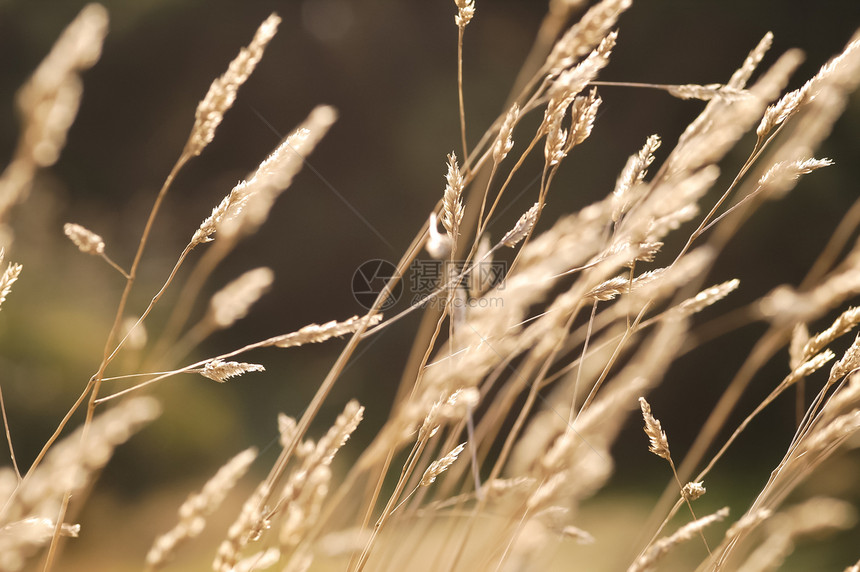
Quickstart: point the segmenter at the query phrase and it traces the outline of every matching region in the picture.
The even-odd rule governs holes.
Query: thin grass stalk
[[[58,427],[37,455],[24,478],[31,473],[38,467],[45,455],[64,429],[71,417],[83,403],[89,395],[85,427],[91,424],[99,388],[111,355],[111,351],[122,321],[126,304],[135,280],[137,271],[156,216],[169,188],[179,171],[191,156],[183,155],[174,165],[161,187],[149,215],[131,267],[128,273],[128,278],[119,303],[112,326],[104,347],[103,358],[98,370],[88,382],[83,392],[63,418]],[[86,428],[81,437],[86,438]],[[56,543],[52,540],[52,546]]]
[[[694,468],[701,460],[710,444],[726,420],[755,374],[788,339],[788,333],[772,326],[758,342],[713,409],[679,468],[678,472],[682,481],[687,481]],[[665,489],[644,530],[652,530],[656,523],[657,515],[665,513],[671,496],[674,496],[674,486],[670,485]],[[711,242],[712,246],[718,250],[727,242],[744,217],[736,217],[731,224],[719,227],[720,230]]]
[[[678,472],[682,480],[686,481],[692,473],[693,469],[701,460],[717,433],[721,428],[755,374],[786,342],[791,334],[784,329],[772,326],[758,342],[711,412],[681,465]],[[653,527],[656,514],[665,512],[670,496],[673,496],[672,487],[667,487],[656,506],[646,530]],[[712,244],[721,245],[726,243],[741,221],[735,219],[731,225],[723,225]]]
[[[462,148],[464,165],[468,163],[469,153],[466,137],[466,123],[463,90],[463,41],[465,26],[458,26],[457,69],[458,93],[461,144]]]
[[[316,415],[344,368],[347,362],[354,352],[367,328],[367,323],[366,319],[354,333],[321,384],[310,403],[297,424],[294,438],[288,445],[284,447],[269,474],[264,481],[273,484],[283,473],[299,441],[305,434],[311,422]],[[367,315],[372,315],[377,312],[387,298],[396,282],[391,280],[380,293]],[[418,239],[413,241],[413,247],[409,249],[397,266],[398,276],[411,263],[416,251],[414,246]],[[261,499],[261,505],[267,503],[269,495]]]
[[[7,414],[2,392],[2,387],[0,387],[0,413],[2,413],[3,422],[5,435],[9,449],[11,462],[19,484],[22,480],[22,478],[14,451],[13,441],[12,443],[11,433],[8,421]]]
[[[99,391],[105,371],[112,358],[121,347],[122,343],[118,344],[117,349],[112,352],[110,350],[118,336],[128,299],[135,282],[138,268],[156,217],[169,188],[179,171],[192,156],[184,153],[174,165],[162,186],[151,209],[126,281],[126,285],[120,299],[112,326],[105,344],[102,361],[97,371],[88,383],[83,395],[89,394],[86,416],[81,437],[82,442],[86,440],[94,414]],[[64,497],[52,540],[49,546],[43,570],[47,572],[51,570],[57,551],[65,515],[72,495],[68,492]],[[52,445],[56,437],[52,436],[42,449],[44,453]],[[69,419],[82,402],[78,400],[65,419]],[[54,435],[58,436],[64,427],[65,421]],[[33,470],[38,465],[35,460],[28,472]],[[44,457],[41,452],[37,461]]]
[[[154,348],[152,354],[156,356],[161,356],[167,353],[172,359],[176,359],[172,352],[168,352],[168,348],[173,347],[188,319],[194,307],[194,302],[198,298],[210,276],[220,264],[230,253],[235,245],[234,241],[216,240],[212,248],[206,251],[194,267],[179,293],[174,311],[170,315],[161,335]],[[171,362],[168,358],[164,364],[169,366]]]
[[[502,449],[488,477],[488,481],[498,478],[502,468],[507,460],[515,441],[523,427],[527,416],[531,411],[536,401],[538,393],[538,381],[545,376],[552,362],[552,357],[560,348],[563,340],[559,340],[550,352],[550,357],[544,360],[541,365],[535,381],[531,383],[529,392],[524,405],[517,417],[503,444]],[[463,555],[473,526],[467,526],[467,530],[462,539],[455,553],[452,569],[457,565]],[[471,523],[484,507],[486,502],[486,497],[480,496],[470,519]],[[568,319],[564,332],[568,330],[577,314],[573,312]],[[529,371],[530,367],[527,364],[526,369],[527,374],[519,379],[530,379]],[[537,363],[530,366],[537,367]]]
[[[713,408],[677,470],[680,481],[688,481],[696,466],[700,463],[706,452],[726,421],[755,375],[784,345],[788,339],[788,334],[771,328],[758,341]],[[642,531],[647,534],[655,528],[675,496],[676,487],[674,482],[665,488],[644,526]]]
[[[350,568],[354,572],[360,572],[364,569],[373,547],[374,543],[389,517],[406,485],[407,480],[414,470],[420,457],[427,443],[427,438],[419,440],[416,445],[410,453],[403,467],[394,491],[391,495],[379,518],[374,526],[371,537],[358,559],[354,568]]]
[[[118,342],[116,346],[109,356],[109,360],[112,361],[132,334],[145,320],[168,288],[172,283],[178,271],[184,262],[191,249],[187,245],[182,252],[170,273],[160,289],[152,298],[147,307],[122,339]]]

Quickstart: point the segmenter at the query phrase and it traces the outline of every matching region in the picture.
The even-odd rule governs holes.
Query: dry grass
[[[860,320],[851,303],[860,292],[860,218],[852,207],[801,285],[771,284],[771,292],[747,306],[745,317],[764,326],[735,375],[720,379],[720,399],[696,427],[696,439],[679,451],[670,423],[658,420],[671,405],[646,397],[665,382],[670,367],[695,349],[701,313],[745,285],[714,267],[732,239],[756,212],[787,196],[800,179],[834,162],[815,157],[860,81],[860,32],[798,90],[784,92],[802,57],[795,49],[766,61],[773,39],[768,33],[724,83],[666,85],[599,81],[624,35],[623,16],[631,1],[553,2],[511,96],[490,126],[472,124],[463,55],[484,6],[459,0],[451,7],[457,32],[458,115],[460,148],[439,157],[438,202],[395,263],[400,275],[389,278],[364,314],[305,327],[198,359],[209,337],[241,321],[272,286],[274,273],[264,266],[244,273],[207,299],[207,284],[242,243],[262,228],[275,205],[338,118],[335,109],[321,104],[203,219],[153,288],[139,277],[149,244],[159,231],[158,215],[181,170],[204,153],[277,30],[281,18],[271,15],[199,102],[189,136],[159,191],[127,267],[107,257],[111,242],[79,224],[65,224],[65,233],[81,252],[101,258],[125,283],[112,306],[112,323],[88,380],[75,380],[79,394],[28,467],[19,467],[6,404],[0,398],[11,465],[0,470],[0,570],[63,569],[63,548],[91,527],[79,510],[99,489],[98,476],[117,448],[160,414],[159,391],[179,375],[192,373],[224,384],[271,368],[230,358],[266,360],[269,352],[345,337],[345,344],[329,369],[296,417],[278,417],[277,453],[263,476],[242,480],[257,455],[251,448],[234,457],[178,506],[178,519],[152,540],[150,550],[125,557],[144,569],[285,570],[541,570],[570,557],[587,568],[769,570],[784,564],[799,540],[856,528],[855,510],[847,500],[809,496],[802,487],[818,480],[829,462],[860,444],[860,339],[845,343]],[[14,223],[39,172],[56,162],[81,99],[81,72],[98,61],[107,28],[107,11],[91,4],[69,26],[17,98],[23,126],[16,152],[0,180],[0,218],[7,255],[17,262]],[[600,128],[603,89],[658,90],[668,97],[702,100],[701,111],[674,143],[653,134],[632,154],[603,198],[574,213],[550,212],[560,171]],[[351,399],[333,421],[325,415],[346,370],[378,336],[407,325],[412,346],[390,408],[359,447],[350,466],[335,469],[334,460],[364,419],[365,408]],[[633,518],[608,511],[602,522],[589,516],[613,473],[616,440],[640,409],[646,427],[640,446],[668,462],[666,490],[651,490],[647,511],[635,507],[638,538],[626,527]],[[786,450],[766,481],[739,505],[733,491],[707,485],[734,473],[719,463],[736,442],[756,438],[754,418],[798,387],[796,433],[760,446]],[[387,299],[418,260],[444,267],[414,303],[384,308]],[[518,176],[531,169],[539,182],[520,218],[499,231]],[[13,304],[22,264],[9,263],[0,279],[0,303]],[[749,410],[740,398],[756,379],[767,395]],[[481,271],[497,258],[506,265],[503,282],[488,280]],[[782,377],[760,379],[773,356],[782,356]],[[181,551],[209,540],[210,552],[183,561]],[[213,517],[224,502],[231,509],[230,524]],[[103,526],[135,527],[119,514]],[[330,422],[330,429],[314,437],[319,422]],[[471,133],[485,134],[468,148]],[[599,549],[580,553],[588,541]],[[420,324],[404,319],[422,313]]]

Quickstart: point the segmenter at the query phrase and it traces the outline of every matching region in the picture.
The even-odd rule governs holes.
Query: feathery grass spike
[[[598,96],[596,88],[590,91],[587,96],[580,96],[576,97],[571,105],[571,113],[572,123],[569,134],[566,147],[564,151],[565,155],[575,146],[580,144],[584,141],[591,135],[598,109],[602,103],[602,99]]]
[[[832,165],[833,161],[827,158],[821,159],[808,158],[801,160],[779,162],[775,164],[759,179],[758,186],[761,188],[766,188],[772,193],[771,196],[780,194],[790,189],[795,181],[803,175],[808,174],[815,170]]]
[[[536,202],[527,212],[523,214],[513,228],[509,232],[505,234],[499,244],[512,248],[529,234],[535,225],[540,204]]]
[[[493,159],[495,163],[501,163],[513,147],[512,133],[515,125],[519,117],[520,108],[515,102],[507,113],[500,129],[493,147]]]
[[[434,482],[439,475],[447,470],[456,460],[465,447],[466,443],[461,443],[447,454],[443,457],[433,462],[425,471],[420,482],[420,486],[428,486]]]
[[[239,362],[226,362],[219,359],[215,359],[206,363],[204,367],[200,370],[200,374],[219,383],[224,383],[230,378],[239,376],[249,372],[260,372],[265,371],[263,365]]]
[[[104,253],[105,246],[104,239],[100,236],[80,225],[72,223],[66,223],[64,226],[64,233],[78,248],[82,252],[88,254],[99,255]]]
[[[274,279],[274,273],[270,268],[261,267],[246,272],[228,284],[213,296],[210,303],[209,313],[212,319],[218,327],[227,328],[240,319],[245,317],[253,304],[269,289]]]
[[[249,233],[263,223],[277,196],[291,184],[293,178],[300,170],[308,156],[335,121],[337,114],[334,108],[322,105],[313,109],[305,121],[287,137],[259,166],[251,177],[238,183],[201,224],[192,236],[190,247],[214,240],[213,235],[217,232],[233,238],[242,231]]]
[[[301,417],[277,416],[280,452],[248,490],[225,532],[204,541],[216,547],[214,570],[240,572],[274,566],[286,572],[306,572],[334,541],[340,559],[352,554],[349,570],[546,569],[564,538],[591,539],[573,524],[581,504],[610,482],[613,468],[636,471],[635,459],[612,459],[635,398],[656,391],[679,357],[748,317],[770,322],[716,405],[703,404],[691,449],[677,468],[660,422],[644,397],[639,400],[649,451],[667,460],[674,478],[648,521],[635,524],[650,541],[626,563],[634,572],[668,565],[680,569],[764,570],[778,567],[799,535],[851,526],[857,516],[844,502],[819,499],[787,511],[781,506],[837,452],[855,443],[860,426],[860,339],[837,340],[857,331],[860,309],[844,307],[860,293],[860,243],[849,245],[858,215],[851,208],[800,287],[781,286],[739,312],[729,311],[700,332],[688,317],[739,287],[736,279],[701,290],[726,240],[808,172],[831,164],[830,159],[812,159],[860,82],[860,33],[801,88],[781,95],[800,59],[799,49],[788,52],[750,83],[774,38],[767,33],[730,77],[669,84],[597,81],[617,43],[616,26],[631,0],[554,0],[500,116],[487,120],[486,101],[475,99],[473,146],[467,146],[463,67],[464,30],[475,14],[474,0],[455,0],[460,147],[447,157],[443,198],[406,247],[397,269],[421,274],[411,290],[433,290],[384,323],[378,312],[309,326],[179,368],[136,365],[147,341],[130,338],[147,331],[167,349],[145,357],[173,362],[213,332],[241,320],[273,282],[272,271],[258,267],[226,285],[209,301],[200,298],[206,276],[240,275],[215,267],[246,237],[259,229],[337,116],[333,107],[319,106],[210,212],[174,263],[156,252],[143,259],[161,201],[179,169],[207,146],[275,33],[279,19],[271,15],[198,105],[189,138],[150,212],[128,273],[109,261],[103,238],[71,222],[63,229],[80,250],[106,259],[127,278],[95,375],[82,381],[76,399],[27,472],[18,467],[2,393],[0,407],[12,467],[0,467],[0,571],[26,570],[39,550],[46,570],[60,568],[61,536],[77,536],[78,527],[69,523],[117,446],[159,412],[151,398],[108,401],[180,373],[198,374],[221,383],[264,366],[240,361],[257,348],[299,346],[344,336],[337,358],[307,398],[287,405]],[[37,237],[51,200],[16,208],[26,216],[7,224],[8,208],[21,202],[37,171],[57,161],[81,100],[81,73],[99,57],[108,19],[103,8],[90,4],[68,29],[17,97],[23,134],[0,179],[0,246]],[[659,136],[648,137],[599,196],[575,213],[543,212],[550,187],[569,186],[557,167],[595,130],[602,85],[610,92],[627,87],[658,89],[678,97],[709,100],[651,176]],[[711,470],[753,418],[796,384],[797,434],[787,433],[776,471],[749,499],[750,508],[717,547],[709,547],[702,528],[726,516],[725,510],[665,533],[681,508],[703,495]],[[13,287],[27,290],[0,322],[11,349],[40,337],[24,335],[41,322],[53,329],[44,340],[64,339],[70,354],[91,344],[76,335],[92,330],[52,300],[43,301],[50,322],[28,307],[41,302],[43,272],[17,286],[21,265],[0,262],[0,303]],[[144,563],[151,572],[167,563],[182,543],[200,536],[211,515],[255,458],[248,450],[232,460],[182,504],[172,529],[156,539]],[[364,415],[350,381],[374,375],[372,407],[383,416],[351,460],[334,463]],[[396,356],[375,370],[360,361],[374,333],[395,323],[413,348],[404,362]],[[738,399],[788,344],[789,372],[764,384],[774,389],[736,426]],[[30,374],[42,353],[36,348],[14,354],[10,377],[46,381]],[[68,269],[39,241],[20,247],[22,262],[44,253],[51,279]],[[179,297],[170,294],[192,249],[210,241]],[[532,188],[540,199],[505,233],[496,227]],[[319,212],[288,237],[337,232]],[[144,322],[157,301],[176,303],[165,332],[158,332],[159,320]],[[680,554],[671,565],[660,560],[681,542],[698,535],[706,546]],[[329,429],[320,427],[321,417],[340,398],[347,404]],[[100,398],[100,385],[139,378],[146,380]],[[159,264],[169,277],[153,297],[145,291]],[[428,302],[440,303],[421,320],[399,320]],[[500,258],[514,259],[515,270],[499,285]],[[605,176],[583,171],[572,178],[578,188]],[[100,525],[142,521],[132,510]],[[757,139],[738,157],[737,148],[758,124]],[[810,336],[826,316],[842,312],[829,328]],[[541,235],[532,236],[542,215],[555,222]],[[179,337],[191,310],[204,316]],[[192,420],[204,432],[223,418]],[[481,205],[474,220],[465,220],[464,205]],[[460,279],[469,281],[452,296],[439,296]],[[722,194],[707,192],[720,179],[731,181]],[[81,538],[82,550],[103,547],[96,539]],[[395,396],[387,379],[404,371]],[[664,245],[682,245],[679,255],[661,254]],[[515,130],[524,143],[512,161]],[[87,408],[83,428],[68,427]],[[707,213],[694,231],[689,225],[701,210]],[[105,560],[111,570],[134,564]],[[143,313],[128,309],[151,298]],[[502,246],[523,250],[503,258]],[[418,259],[424,247],[437,261]],[[397,132],[422,137],[408,125]],[[474,223],[469,243],[457,245]],[[55,185],[40,185],[38,200]],[[491,38],[488,27],[473,40]],[[454,461],[471,452],[471,463]],[[809,405],[800,398],[818,392]]]
[[[361,316],[354,316],[342,322],[331,321],[321,325],[317,324],[310,324],[295,332],[271,338],[261,345],[271,345],[283,348],[298,346],[310,343],[318,343],[336,337],[355,332],[361,325],[363,320],[367,319],[367,326],[371,327],[379,323],[383,317],[380,313],[369,317]]]
[[[807,341],[804,346],[802,352],[802,356],[811,356],[840,336],[848,332],[860,322],[860,306],[850,308],[842,313],[832,324],[829,328],[817,334]]]
[[[617,223],[622,217],[640,197],[634,191],[634,187],[643,181],[649,167],[654,159],[654,152],[661,146],[661,138],[656,134],[648,137],[644,145],[637,154],[630,156],[624,168],[618,178],[612,194],[612,220]]]
[[[455,0],[455,3],[458,8],[458,13],[455,17],[455,23],[460,28],[465,28],[474,16],[475,10],[475,0]]]
[[[727,101],[735,101],[751,97],[750,93],[744,90],[735,89],[721,84],[698,85],[694,84],[685,84],[683,85],[673,85],[667,86],[667,91],[670,95],[683,99],[696,99],[706,101],[716,98],[721,98]]]
[[[578,61],[580,57],[590,52],[603,39],[616,23],[621,14],[631,6],[633,0],[604,0],[590,8],[577,23],[569,28],[555,44],[546,60],[545,67],[550,75],[554,75]]]
[[[459,227],[463,217],[464,209],[461,198],[464,186],[464,181],[457,163],[457,159],[456,154],[452,152],[448,157],[447,173],[446,174],[446,186],[444,191],[442,212],[441,219],[442,224],[451,240],[456,242],[459,231]]]
[[[639,401],[643,417],[645,423],[644,430],[650,441],[649,451],[660,457],[668,460],[670,456],[668,441],[665,433],[662,429],[659,420],[653,417],[650,406],[644,397],[640,397]]]
[[[738,279],[733,279],[723,283],[713,286],[702,291],[692,298],[685,300],[672,310],[681,315],[688,315],[696,313],[726,297],[729,294],[738,288],[740,283]]]
[[[1,306],[11,291],[11,289],[13,284],[18,278],[23,268],[22,264],[12,263],[10,262],[0,278],[0,304]],[[0,263],[2,263],[6,251],[0,248]]]
[[[205,147],[213,140],[216,129],[220,124],[226,111],[232,107],[239,89],[252,73],[260,60],[267,45],[274,36],[281,20],[276,14],[272,14],[261,24],[249,45],[241,49],[240,53],[230,64],[227,71],[213,81],[204,99],[200,101],[195,112],[195,121],[185,148],[183,155],[192,156],[200,155]]]
[[[682,489],[682,494],[684,498],[690,501],[698,499],[706,493],[706,489],[702,481],[696,482],[687,482]]]
[[[229,492],[246,472],[257,455],[256,449],[249,448],[234,457],[218,470],[216,474],[206,483],[199,493],[191,494],[178,510],[180,519],[175,527],[155,540],[145,558],[148,570],[155,570],[165,565],[173,556],[177,548],[185,542],[200,535],[205,527],[207,517],[220,507]]]

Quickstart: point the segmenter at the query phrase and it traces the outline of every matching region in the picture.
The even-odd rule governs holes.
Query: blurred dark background
[[[277,35],[205,153],[182,170],[159,217],[131,310],[141,312],[202,219],[319,102],[337,107],[341,118],[310,159],[310,166],[281,198],[262,233],[244,242],[212,278],[209,294],[246,270],[266,264],[276,271],[276,285],[244,321],[207,341],[196,355],[202,358],[315,322],[346,318],[362,311],[349,290],[353,272],[365,260],[380,258],[396,261],[442,193],[446,153],[460,150],[457,113],[455,8],[452,1],[326,0],[241,2],[225,0],[105,1],[112,20],[101,60],[85,75],[83,102],[59,164],[40,174],[30,199],[14,211],[15,242],[8,257],[25,265],[24,273],[0,313],[0,378],[20,463],[28,465],[96,367],[123,281],[104,264],[77,252],[62,236],[63,222],[78,222],[105,237],[108,253],[125,267],[129,264],[154,196],[185,142],[197,102],[271,11],[284,18]],[[601,79],[653,83],[723,83],[768,29],[776,36],[765,66],[790,47],[801,47],[808,57],[789,87],[797,87],[845,44],[860,23],[860,4],[852,0],[830,1],[651,0],[638,2],[621,18],[618,45]],[[249,354],[269,370],[220,385],[191,376],[168,380],[155,391],[165,404],[164,417],[118,454],[101,483],[123,500],[184,478],[196,484],[239,449],[252,444],[264,448],[276,434],[276,412],[299,416],[344,343],[336,340],[325,345]],[[833,158],[837,165],[809,176],[788,198],[757,213],[724,253],[709,282],[739,277],[743,288],[716,311],[742,306],[781,283],[798,284],[857,193],[860,102],[856,95],[828,143],[816,155]],[[663,136],[662,158],[703,103],[676,100],[658,91],[602,87],[603,103],[592,137],[567,160],[550,194],[546,224],[609,193],[626,159],[653,132]],[[470,143],[500,114],[545,12],[546,2],[478,0],[476,17],[466,30],[464,76]],[[677,364],[651,401],[675,449],[682,452],[764,328],[754,325],[718,339]],[[84,1],[0,1],[0,158],[10,158],[18,133],[12,98]],[[361,348],[319,417],[319,428],[327,427],[351,396],[366,404],[368,420],[354,438],[366,443],[390,406],[418,319],[404,321]],[[743,440],[726,461],[758,487],[781,456],[793,430],[794,402],[785,398],[757,421],[749,434],[774,436]],[[616,487],[659,490],[667,477],[665,467],[649,454],[636,417],[620,441]],[[522,193],[492,232],[497,237],[535,200],[537,189],[529,174],[513,190]],[[750,389],[750,404],[757,403],[787,371],[784,356]],[[736,170],[753,144],[748,140],[729,160]],[[167,316],[155,312],[149,329],[156,332]],[[355,457],[358,446],[344,451],[342,463]],[[727,469],[723,476],[725,486],[738,475]]]

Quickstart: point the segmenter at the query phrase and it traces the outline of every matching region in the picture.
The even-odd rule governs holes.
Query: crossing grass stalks
[[[856,509],[845,499],[802,496],[800,486],[818,478],[826,461],[860,445],[860,343],[846,344],[860,320],[855,300],[860,291],[860,247],[856,207],[850,210],[802,284],[778,284],[746,310],[766,328],[735,375],[721,381],[721,398],[698,426],[690,447],[675,450],[672,425],[661,420],[668,405],[648,396],[663,383],[672,364],[689,353],[698,314],[745,286],[731,275],[715,275],[715,263],[742,226],[820,168],[839,169],[816,154],[860,81],[860,32],[799,89],[785,90],[802,57],[795,49],[765,60],[774,38],[768,33],[724,83],[671,85],[600,80],[624,34],[623,16],[632,0],[553,3],[509,100],[489,126],[470,123],[467,59],[471,27],[491,6],[456,0],[451,13],[456,28],[459,132],[450,134],[456,147],[434,159],[439,166],[438,205],[424,219],[372,306],[359,316],[326,316],[296,331],[250,341],[222,354],[188,359],[210,335],[235,325],[273,285],[273,271],[264,267],[243,273],[205,302],[206,283],[243,241],[257,232],[339,115],[334,108],[320,104],[202,220],[141,309],[129,307],[143,288],[138,272],[177,174],[206,149],[278,30],[279,16],[268,17],[189,115],[190,134],[154,200],[131,262],[112,259],[110,242],[78,222],[65,225],[65,233],[80,251],[105,261],[125,281],[101,355],[92,355],[92,377],[78,382],[80,393],[30,466],[20,466],[5,404],[0,397],[10,464],[0,470],[0,570],[63,569],[63,547],[87,533],[88,522],[76,520],[115,449],[159,416],[159,389],[179,375],[194,374],[224,384],[268,370],[264,351],[302,352],[302,345],[346,340],[333,364],[297,417],[279,415],[276,458],[254,482],[256,449],[243,450],[179,505],[175,523],[153,539],[150,551],[128,557],[143,569],[284,570],[543,570],[559,566],[556,554],[574,555],[560,569],[627,566],[630,571],[669,569],[682,542],[684,570],[768,570],[785,563],[797,542],[856,527]],[[50,168],[61,152],[81,97],[83,71],[97,63],[108,26],[108,11],[93,3],[72,22],[17,97],[22,126],[16,153],[0,178],[0,217],[8,261],[0,280],[0,310],[15,302],[16,281],[29,264],[16,258],[13,223],[42,169]],[[701,111],[675,142],[652,134],[621,166],[614,189],[578,212],[548,214],[559,172],[600,127],[601,90],[611,88],[660,90],[667,97],[701,100]],[[425,317],[409,335],[413,345],[390,411],[343,471],[332,464],[364,419],[364,406],[350,400],[335,419],[323,419],[323,408],[359,349],[420,311]],[[582,516],[588,501],[600,498],[613,470],[616,439],[640,412],[646,428],[640,446],[666,461],[666,490],[652,490],[637,539],[626,526],[591,532]],[[799,387],[814,388],[812,400],[800,398],[795,434],[761,446],[785,448],[784,455],[743,511],[729,512],[721,493],[707,490],[727,451],[739,440],[756,439],[754,418]],[[383,307],[415,260],[447,262],[428,295],[410,307]],[[540,160],[534,203],[507,231],[491,236],[502,210],[512,204],[512,180]],[[740,399],[769,360],[787,351],[782,377],[766,380],[769,395],[749,411]],[[181,551],[206,535],[219,541],[204,563],[182,560]],[[480,274],[488,262],[512,251],[502,283]],[[595,542],[604,564],[577,559],[578,543]],[[209,525],[223,502],[234,511],[230,526]],[[123,361],[119,355],[149,349],[146,359]],[[167,316],[160,330],[149,327],[154,311]],[[200,301],[207,306],[196,325],[187,325]],[[318,436],[311,428],[323,420],[331,427]],[[747,156],[737,165],[729,153]]]

